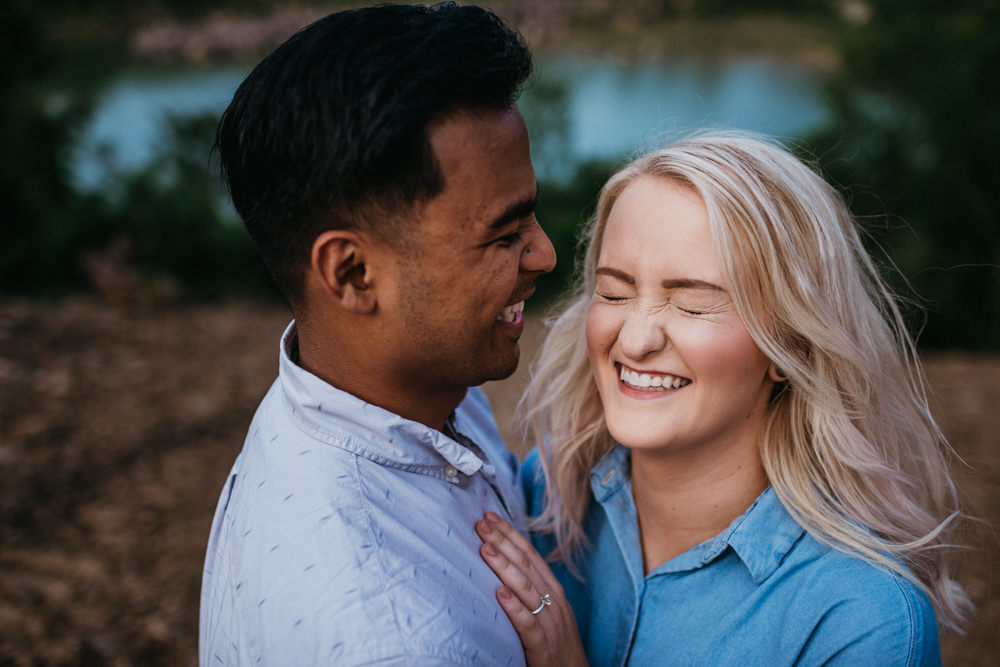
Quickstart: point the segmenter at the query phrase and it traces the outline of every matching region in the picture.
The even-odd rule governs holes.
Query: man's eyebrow
[[[509,206],[495,219],[491,223],[488,227],[492,230],[498,229],[507,225],[512,222],[528,217],[535,212],[537,204],[537,186],[536,193],[530,197],[517,202]]]

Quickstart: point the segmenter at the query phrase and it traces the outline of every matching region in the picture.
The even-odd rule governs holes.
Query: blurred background
[[[365,3],[256,0],[4,0],[0,13],[0,348],[0,665],[195,665],[201,563],[211,515],[227,470],[238,452],[253,409],[276,374],[277,340],[289,316],[225,196],[210,150],[219,115],[251,66],[296,30],[332,10]],[[1000,38],[1000,1],[994,0],[548,0],[483,1],[520,30],[537,55],[536,71],[521,100],[540,182],[538,217],[558,249],[560,266],[538,286],[532,323],[570,280],[577,234],[612,169],[636,152],[698,127],[739,127],[782,137],[845,193],[887,278],[905,300],[931,382],[933,406],[956,450],[955,473],[972,516],[963,582],[979,608],[965,636],[943,635],[945,664],[996,664],[1000,651],[1000,584],[993,564],[1000,507],[1000,185]],[[527,363],[511,381],[486,387],[513,449],[526,448],[511,417]],[[534,325],[523,346],[529,359],[541,329]]]

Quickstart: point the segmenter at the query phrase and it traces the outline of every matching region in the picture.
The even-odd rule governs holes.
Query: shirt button
[[[444,471],[445,475],[450,479],[455,478],[458,473],[458,471],[453,465],[449,464],[445,466]]]

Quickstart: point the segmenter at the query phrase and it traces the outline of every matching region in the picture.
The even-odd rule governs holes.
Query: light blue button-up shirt
[[[575,612],[588,657],[594,666],[638,665],[775,666],[793,665],[910,666],[940,665],[937,625],[928,597],[906,579],[815,541],[787,512],[770,487],[721,534],[645,573],[630,479],[629,450],[618,446],[593,469],[590,482],[594,498],[585,526],[590,545],[582,561],[583,583],[558,564],[554,569]],[[530,514],[538,515],[545,501],[536,450],[523,467]],[[535,544],[544,555],[553,547],[550,538],[535,536]]]
[[[524,528],[524,501],[517,482],[517,459],[504,447],[484,395],[477,388],[470,391],[449,422],[454,438],[365,402],[330,385],[295,365],[297,339],[293,322],[282,339],[279,377],[259,406],[243,448],[224,487],[213,522],[203,576],[200,627],[201,665],[343,665],[364,664],[435,665],[524,665],[520,640],[493,596],[500,583],[477,553],[481,543],[472,526],[489,509],[511,519],[516,527]]]

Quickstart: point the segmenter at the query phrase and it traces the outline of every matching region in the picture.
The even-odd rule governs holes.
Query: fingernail
[[[497,555],[497,552],[491,544],[487,543],[483,547],[484,553],[488,556],[493,557]]]
[[[491,511],[486,513],[486,517],[487,521],[492,522],[490,523],[496,524],[499,522],[500,518],[498,515]]]
[[[498,596],[506,600],[511,600],[512,598],[511,592],[507,589],[502,587],[497,592]]]
[[[483,520],[477,523],[477,527],[482,533],[486,534],[490,534],[493,530],[488,521]]]

